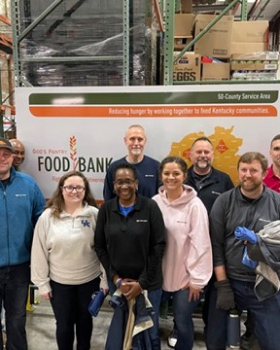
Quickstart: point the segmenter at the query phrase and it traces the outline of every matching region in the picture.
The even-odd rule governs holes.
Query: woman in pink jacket
[[[160,163],[160,178],[163,184],[159,189],[159,194],[153,197],[157,203],[162,212],[167,234],[167,244],[162,264],[163,272],[163,281],[164,301],[172,297],[172,304],[175,323],[177,327],[178,338],[175,349],[180,350],[190,350],[193,348],[194,336],[194,328],[192,318],[192,314],[199,302],[204,285],[206,286],[213,272],[212,263],[212,254],[208,223],[208,217],[206,209],[193,188],[184,184],[187,174],[187,165],[185,161],[179,157],[169,156]]]

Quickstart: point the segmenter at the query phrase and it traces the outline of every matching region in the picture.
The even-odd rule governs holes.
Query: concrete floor
[[[29,350],[57,350],[57,347],[55,339],[55,320],[49,302],[42,300],[35,308],[33,312],[27,312],[27,331]],[[111,308],[108,304],[107,298],[97,318],[93,318],[94,324],[94,329],[92,337],[91,350],[104,350],[104,346],[108,327],[112,316],[112,312]],[[167,345],[166,339],[170,333],[173,324],[171,315],[166,319],[160,319],[160,329],[162,341],[162,350],[170,349]],[[201,318],[194,318],[195,328],[195,341],[194,350],[205,349],[205,345],[203,339],[203,324]]]
[[[27,312],[27,333],[29,350],[57,350],[57,347],[55,339],[55,320],[49,302],[42,300],[35,308],[33,312]],[[92,350],[104,350],[104,346],[107,332],[112,315],[111,307],[107,304],[107,298],[97,318],[93,318],[94,326],[91,347]],[[160,330],[162,338],[162,350],[170,349],[167,345],[166,340],[172,328],[172,317],[168,317],[168,319],[160,319]],[[194,350],[205,349],[204,341],[202,339],[202,330],[203,328],[201,319],[195,319],[196,339]]]

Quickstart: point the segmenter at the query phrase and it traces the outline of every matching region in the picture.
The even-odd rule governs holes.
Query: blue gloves
[[[88,308],[88,310],[92,317],[97,317],[97,316],[102,305],[107,294],[104,294],[103,290],[101,288],[98,292],[93,294],[92,299]]]
[[[234,233],[237,239],[243,241],[247,241],[252,244],[257,244],[258,242],[258,240],[256,234],[255,235],[254,231],[250,230],[245,227],[238,226],[235,230]]]
[[[234,233],[237,239],[242,241],[246,241],[250,243],[244,247],[244,249],[242,261],[243,264],[253,269],[257,268],[258,262],[256,262],[260,260],[255,261],[255,259],[252,259],[252,255],[249,252],[249,247],[252,245],[258,245],[258,240],[256,235],[254,231],[250,230],[245,227],[238,226],[235,230]]]

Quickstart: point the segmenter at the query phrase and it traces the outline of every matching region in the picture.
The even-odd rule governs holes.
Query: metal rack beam
[[[12,20],[13,44],[14,72],[15,70],[15,84],[17,87],[22,86],[33,86],[22,75],[22,68],[21,66],[23,62],[31,62],[50,63],[63,62],[67,63],[76,62],[110,61],[123,61],[123,85],[129,85],[129,74],[131,55],[129,55],[130,47],[130,16],[131,0],[123,0],[123,55],[109,56],[90,56],[68,57],[33,57],[27,58],[21,57],[19,46],[22,40],[29,34],[47,17],[61,4],[66,0],[54,0],[52,4],[45,9],[42,13],[23,30],[20,27],[20,0],[11,0]],[[83,2],[85,0],[79,0],[70,11],[74,12]]]

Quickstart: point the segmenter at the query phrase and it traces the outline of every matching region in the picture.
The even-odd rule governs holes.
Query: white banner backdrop
[[[204,135],[210,138],[215,148],[215,157],[214,166],[229,173],[235,183],[237,183],[236,163],[242,153],[249,151],[259,151],[269,157],[270,140],[280,132],[279,115],[280,111],[279,92],[279,84],[262,84],[232,85],[200,85],[157,87],[122,87],[94,88],[82,87],[48,88],[16,88],[17,134],[26,147],[26,159],[21,170],[31,175],[36,179],[46,198],[50,197],[56,188],[58,180],[65,172],[75,169],[84,172],[88,179],[96,199],[102,200],[103,183],[107,168],[112,161],[127,154],[123,139],[126,128],[133,124],[140,124],[146,129],[148,140],[145,150],[146,154],[160,161],[169,154],[183,156],[190,166],[189,150],[194,138]]]

